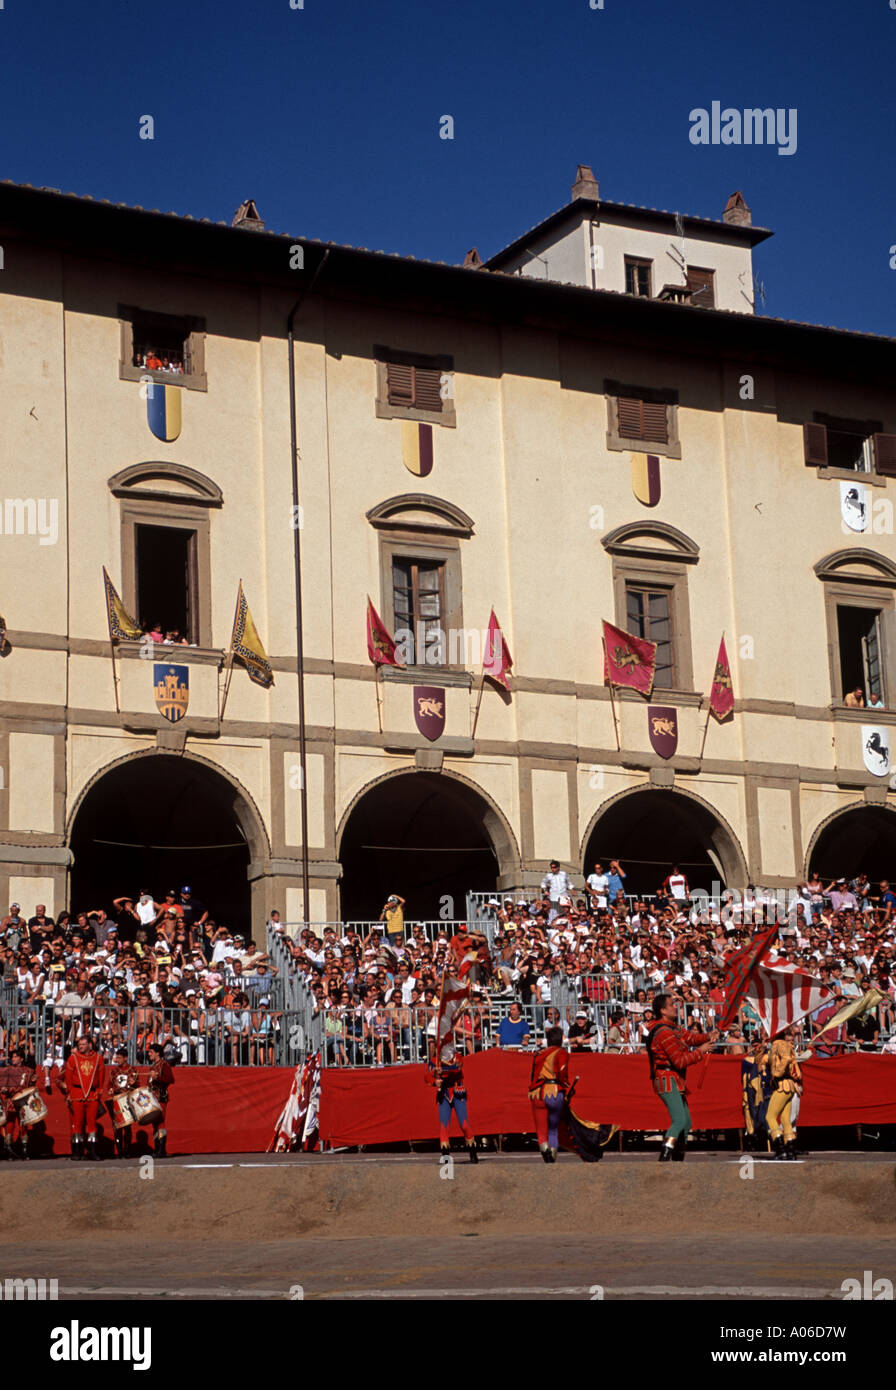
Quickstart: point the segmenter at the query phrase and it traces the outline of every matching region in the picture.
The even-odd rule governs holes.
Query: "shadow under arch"
[[[827,882],[840,877],[852,878],[863,869],[873,885],[879,883],[881,878],[892,880],[896,875],[896,806],[876,805],[858,801],[837,809],[822,820],[815,829],[810,839],[805,858],[805,875],[815,871]]]
[[[270,860],[270,844],[260,811],[248,791],[227,770],[193,754],[176,755],[149,749],[123,755],[96,772],[77,796],[68,819],[66,841],[72,853],[69,881],[71,911],[76,912],[103,906],[112,916],[112,899],[145,889],[160,901],[167,889],[189,885],[219,923],[250,931],[252,886],[248,877],[250,866]]]
[[[405,916],[432,921],[440,916],[463,918],[466,910],[465,895],[468,890],[493,891],[518,882],[521,860],[515,836],[504,815],[487,794],[473,782],[453,772],[430,772],[404,768],[383,774],[358,791],[343,814],[337,832],[338,855],[342,866],[341,913],[343,920],[364,920],[377,917],[388,894],[394,892],[407,899]]]
[[[647,785],[623,790],[604,802],[593,815],[581,843],[581,861],[586,877],[593,870],[594,862],[600,860],[606,870],[610,858],[618,858],[626,872],[625,891],[629,893],[653,893],[675,864],[684,872],[692,889],[711,890],[713,881],[742,891],[748,883],[746,859],[734,831],[723,816],[710,803],[690,790],[660,788]]]

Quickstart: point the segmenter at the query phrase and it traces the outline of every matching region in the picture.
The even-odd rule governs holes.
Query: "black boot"
[[[468,1144],[469,1160],[471,1164],[478,1164],[479,1160],[475,1140]]]
[[[672,1144],[664,1142],[661,1148],[659,1156],[659,1162],[663,1163],[672,1161],[673,1155],[673,1150],[674,1146]]]
[[[79,1161],[83,1159],[84,1155],[83,1139],[81,1135],[73,1135],[71,1138],[71,1159],[74,1161]]]
[[[87,1139],[86,1148],[86,1158],[91,1161],[97,1161],[99,1157],[97,1138],[96,1134],[90,1134]]]
[[[29,1147],[29,1132],[25,1130],[22,1137],[22,1156],[23,1160],[28,1161],[32,1158]]]
[[[554,1150],[548,1145],[541,1148],[541,1155],[545,1163],[554,1163],[555,1159]]]
[[[19,1157],[15,1149],[11,1136],[6,1135],[4,1144],[6,1157],[9,1161],[17,1161]]]
[[[796,1138],[795,1137],[786,1141],[785,1146],[786,1159],[792,1161],[797,1161],[797,1153]]]
[[[782,1161],[785,1157],[785,1142],[783,1134],[780,1134],[773,1139],[773,1145],[776,1158]]]
[[[671,1161],[680,1163],[684,1162],[686,1154],[686,1146],[684,1142],[678,1141],[673,1149],[671,1157]]]
[[[153,1146],[153,1157],[160,1157],[162,1153],[163,1140],[158,1132],[154,1135]]]

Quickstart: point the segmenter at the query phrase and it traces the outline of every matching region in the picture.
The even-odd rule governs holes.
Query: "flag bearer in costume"
[[[767,1124],[777,1158],[796,1161],[796,1131],[791,1122],[791,1109],[794,1097],[802,1095],[802,1075],[793,1044],[793,1030],[788,1029],[770,1042],[768,1049],[762,1059],[762,1066],[773,1089],[768,1103]]]
[[[743,1057],[741,1064],[742,1104],[746,1139],[744,1146],[747,1151],[765,1150],[767,1132],[765,1118],[767,1099],[763,1082],[762,1059],[765,1049],[765,1044],[761,1040],[754,1044],[749,1054]]]
[[[566,1096],[570,1086],[568,1072],[569,1054],[563,1046],[563,1033],[561,1027],[548,1028],[545,1036],[548,1046],[534,1057],[530,1077],[529,1094],[539,1146],[543,1159],[547,1163],[555,1162],[559,1144],[559,1125],[564,1112]]]
[[[128,1065],[126,1048],[120,1048],[115,1051],[110,1078],[112,1094],[121,1094],[136,1088],[139,1084],[138,1072]],[[125,1125],[114,1130],[116,1156],[122,1158],[128,1157],[131,1144],[133,1125]]]
[[[9,1064],[0,1070],[0,1137],[3,1141],[6,1158],[13,1160],[19,1158],[15,1148],[16,1137],[21,1139],[24,1159],[29,1159],[29,1135],[31,1126],[24,1124],[13,1103],[13,1097],[22,1090],[36,1086],[36,1072],[25,1065],[24,1053],[15,1047],[9,1053]]]
[[[154,1157],[167,1156],[166,1150],[167,1132],[166,1124],[169,1099],[169,1089],[175,1082],[174,1074],[170,1065],[164,1058],[162,1049],[157,1043],[149,1046],[150,1073],[148,1079],[148,1085],[155,1095],[161,1110],[161,1116],[151,1121],[154,1140]]]
[[[449,1128],[452,1109],[461,1127],[473,1164],[478,1162],[474,1134],[467,1117],[467,1098],[462,1064],[455,1045],[455,1029],[460,1018],[469,1005],[472,985],[490,973],[491,964],[486,938],[480,933],[469,932],[456,934],[449,942],[438,1009],[434,1052],[428,1064],[426,1080],[435,1086],[439,1117],[441,1149],[443,1153],[449,1152]]]
[[[687,1137],[691,1127],[691,1119],[687,1103],[686,1073],[689,1068],[701,1062],[712,1049],[717,1034],[705,1034],[687,1030],[676,1025],[676,1004],[671,996],[661,993],[653,1000],[653,1009],[658,1018],[651,1026],[646,1042],[653,1088],[669,1112],[670,1123],[659,1157],[660,1162],[684,1161]]]
[[[85,1157],[84,1136],[85,1127],[87,1137],[86,1156],[91,1159],[98,1158],[97,1137],[97,1121],[99,1105],[106,1088],[105,1064],[101,1056],[94,1051],[92,1039],[85,1034],[77,1039],[76,1049],[67,1059],[59,1087],[68,1100],[71,1120],[71,1158],[78,1160]]]

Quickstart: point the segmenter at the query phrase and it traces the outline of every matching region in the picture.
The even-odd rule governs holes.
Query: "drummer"
[[[169,1096],[169,1089],[175,1082],[174,1074],[170,1065],[164,1058],[162,1047],[156,1043],[151,1043],[147,1049],[150,1065],[148,1084],[158,1101],[160,1113],[150,1121],[152,1126],[154,1141],[154,1157],[167,1157],[166,1147],[167,1131],[166,1125]]]
[[[4,1155],[9,1160],[15,1160],[20,1157],[15,1147],[16,1140],[21,1139],[22,1159],[29,1159],[29,1136],[31,1125],[22,1122],[19,1112],[13,1103],[13,1098],[22,1091],[36,1087],[36,1074],[33,1068],[26,1066],[24,1054],[21,1049],[14,1048],[10,1051],[8,1065],[0,1071],[0,1132],[3,1138]]]
[[[119,1095],[136,1088],[139,1084],[138,1074],[135,1068],[129,1066],[126,1048],[120,1047],[114,1052],[110,1076],[110,1095]],[[129,1156],[132,1137],[132,1124],[115,1127],[115,1149],[116,1157],[125,1158]]]

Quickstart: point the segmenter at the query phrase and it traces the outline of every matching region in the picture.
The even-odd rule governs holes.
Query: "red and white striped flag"
[[[756,1011],[768,1036],[773,1037],[823,1006],[834,998],[833,993],[818,979],[793,964],[764,961],[754,966],[747,983],[746,996]]]
[[[488,961],[483,961],[478,941],[466,934],[461,933],[454,936],[449,943],[441,990],[436,1027],[437,1037],[436,1061],[439,1066],[447,1066],[453,1063],[456,1057],[454,1031],[470,997],[474,967],[484,966],[488,970]]]

